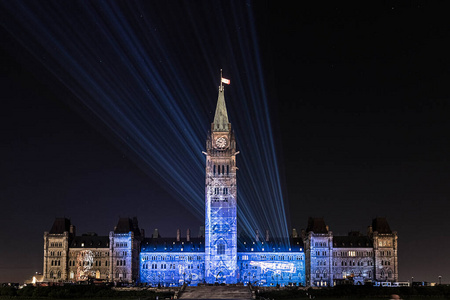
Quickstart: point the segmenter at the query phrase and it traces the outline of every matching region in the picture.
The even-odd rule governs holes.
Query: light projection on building
[[[253,285],[270,286],[279,285],[283,286],[290,285],[294,285],[305,286],[305,279],[303,275],[305,270],[303,261],[281,262],[269,262],[249,261],[250,271],[245,272],[243,269],[243,283],[251,282]]]
[[[236,160],[235,155],[237,154],[234,133],[231,129],[231,125],[228,120],[224,94],[224,89],[222,85],[219,88],[219,92],[216,110],[214,120],[211,126],[211,131],[206,144],[206,174],[205,197],[205,278],[207,283],[226,283],[231,284],[237,282],[237,223],[236,212],[237,206],[236,199]]]
[[[247,284],[266,286],[277,285],[305,285],[305,263],[303,250],[300,245],[293,247],[289,246],[289,252],[282,252],[288,249],[280,240],[269,245],[257,239],[246,244],[241,242],[243,251],[252,251],[258,248],[259,254],[253,252],[245,253],[239,252],[239,259],[237,248],[237,210],[236,157],[237,153],[235,136],[228,119],[225,102],[223,85],[220,86],[215,116],[206,143],[206,154],[205,211],[205,228],[204,237],[194,238],[187,238],[183,240],[164,239],[156,236],[141,244],[140,261],[140,282],[154,286],[167,286],[196,285],[200,283],[206,283],[210,284],[219,283],[234,284],[240,282]],[[264,249],[274,249],[269,253],[264,253]],[[246,250],[246,245],[252,244],[250,248]]]
[[[169,253],[159,252],[147,253],[141,252],[140,259],[140,281],[154,286],[180,286],[184,284],[192,285],[196,285],[200,283],[204,283],[204,253],[192,252],[185,254],[181,252],[179,253]]]
[[[92,270],[94,259],[94,253],[90,250],[83,250],[78,253],[77,258],[77,272],[76,277],[77,281],[84,281],[95,277],[95,273],[93,269]]]

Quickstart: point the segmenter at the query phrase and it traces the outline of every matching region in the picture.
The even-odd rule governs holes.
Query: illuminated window
[[[225,244],[218,244],[217,249],[217,255],[225,255]]]

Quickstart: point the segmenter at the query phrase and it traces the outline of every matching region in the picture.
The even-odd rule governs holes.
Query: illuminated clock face
[[[224,137],[218,137],[220,138],[216,139],[216,147],[220,149],[224,149],[227,145],[227,139]]]

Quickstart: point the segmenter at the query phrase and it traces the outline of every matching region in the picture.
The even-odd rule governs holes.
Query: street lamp
[[[442,277],[441,275],[438,276],[439,280],[439,285],[441,285],[441,281]]]
[[[411,286],[412,288],[413,284],[414,277],[411,277]]]

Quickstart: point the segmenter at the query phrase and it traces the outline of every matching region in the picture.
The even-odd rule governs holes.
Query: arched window
[[[227,165],[227,175],[229,175],[229,165]]]
[[[54,275],[53,271],[50,271],[50,278],[53,278],[54,276]]]
[[[216,165],[214,165],[213,168],[213,173],[215,176],[216,172]]]
[[[57,278],[61,278],[61,271],[58,271],[57,276]]]
[[[392,271],[390,270],[388,270],[388,277],[391,278],[392,278]]]
[[[225,174],[224,165],[222,165],[222,175],[224,175]]]

